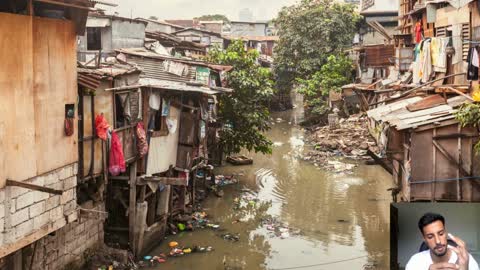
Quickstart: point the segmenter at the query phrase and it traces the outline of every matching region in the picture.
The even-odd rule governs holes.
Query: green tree
[[[223,21],[224,23],[228,23],[231,21],[224,15],[218,14],[215,14],[211,15],[205,15],[198,17],[194,18],[195,20],[204,21]]]
[[[328,112],[327,99],[329,95],[330,91],[340,92],[342,86],[351,82],[353,75],[352,77],[353,64],[350,58],[343,54],[338,55],[331,55],[327,58],[327,62],[322,66],[320,70],[316,72],[308,79],[297,78],[297,82],[299,86],[298,92],[304,95],[306,105],[309,109],[308,111],[312,113],[312,116],[323,116]]]
[[[277,83],[277,87],[279,91],[290,91],[296,83],[298,79],[309,80],[327,61],[329,55],[337,55],[343,52],[345,48],[351,47],[354,35],[361,17],[357,14],[353,5],[349,4],[337,3],[332,0],[303,0],[299,3],[292,6],[283,8],[274,22],[278,29],[279,39],[278,45],[275,50],[275,72],[278,78]]]
[[[470,126],[474,126],[472,127],[478,128],[480,123],[480,104],[477,102],[473,103],[464,103],[458,110],[455,114],[455,118],[461,123],[463,127]],[[479,140],[474,147],[475,151],[478,154],[476,155],[480,154],[480,142]]]
[[[156,16],[149,16],[150,21],[151,20],[158,21],[158,17]]]
[[[245,51],[243,41],[236,40],[232,42],[225,51],[215,48],[209,52],[208,60],[214,63],[233,66],[233,70],[227,74],[228,85],[235,91],[231,94],[221,96],[219,104],[219,116],[224,121],[225,125],[221,132],[221,143],[226,154],[239,153],[242,149],[253,150],[256,152],[271,153],[272,149],[272,143],[263,133],[270,128],[268,122],[270,116],[267,103],[273,94],[272,85],[272,75],[269,69],[263,68],[256,63],[259,53],[255,50]]]

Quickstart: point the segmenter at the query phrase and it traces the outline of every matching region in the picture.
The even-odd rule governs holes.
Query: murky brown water
[[[389,205],[391,198],[387,190],[392,184],[390,176],[378,166],[359,165],[351,175],[341,175],[325,171],[295,157],[299,153],[303,152],[305,147],[302,138],[304,133],[296,124],[302,116],[301,109],[275,114],[273,119],[280,118],[286,120],[275,124],[268,135],[276,143],[272,156],[250,154],[254,159],[254,165],[242,167],[229,167],[220,168],[217,173],[230,174],[242,173],[240,184],[225,188],[225,195],[222,199],[211,195],[203,204],[211,219],[221,226],[221,230],[217,231],[208,229],[182,233],[175,236],[169,236],[152,254],[168,253],[168,242],[177,241],[183,246],[212,246],[215,250],[209,253],[196,253],[170,259],[165,263],[152,269],[173,269],[177,270],[190,269],[204,270],[245,269],[267,269],[271,270],[290,269],[362,269],[366,266],[377,266],[367,269],[388,269],[389,249]],[[276,217],[290,227],[301,232],[283,239],[272,234],[260,221],[267,216]],[[234,200],[245,193],[245,187],[258,193],[259,202],[236,209]],[[241,239],[237,242],[226,241],[219,235],[227,233],[239,233]]]

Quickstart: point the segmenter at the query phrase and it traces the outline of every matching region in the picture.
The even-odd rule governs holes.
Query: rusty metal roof
[[[231,71],[231,66],[221,65],[217,65],[201,61],[183,58],[179,58],[171,56],[167,56],[158,54],[145,48],[125,48],[116,50],[117,52],[147,58],[161,60],[167,60],[187,64],[191,65],[209,67],[215,70],[219,71],[223,71],[229,68],[229,66]]]
[[[391,126],[398,130],[413,129],[423,126],[456,118],[454,115],[460,105],[466,102],[470,102],[465,96],[457,96],[447,100],[446,104],[436,106],[415,111],[408,111],[406,107],[409,105],[414,103],[426,105],[430,102],[430,97],[425,98],[415,97],[402,100],[370,110],[367,113],[369,117],[378,122],[388,123]]]
[[[156,89],[160,90],[164,90],[180,92],[188,92],[201,93],[211,95],[221,94],[225,94],[233,92],[233,89],[215,87],[211,87],[199,86],[195,84],[176,82],[166,80],[162,80],[146,78],[141,78],[138,84],[133,86],[128,86],[106,89],[108,91],[117,91],[126,90],[134,88],[144,87]]]
[[[225,36],[221,36],[226,39],[233,40],[239,39],[245,41],[257,41],[261,42],[268,41],[277,41],[279,40],[279,36],[239,36],[223,35]]]
[[[407,110],[411,112],[428,109],[431,108],[441,105],[447,104],[446,100],[441,96],[439,95],[431,95],[419,101],[414,103],[407,106],[406,105]]]
[[[77,79],[79,84],[86,87],[91,89],[95,89],[99,87],[102,81],[107,80],[112,80],[116,77],[129,74],[136,73],[140,73],[141,69],[133,65],[126,63],[120,63],[117,62],[113,63],[103,63],[98,67],[93,67],[77,66]]]

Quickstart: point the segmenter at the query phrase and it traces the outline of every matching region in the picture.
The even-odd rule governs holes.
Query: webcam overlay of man
[[[419,220],[418,225],[423,237],[424,243],[420,249],[420,252],[411,257],[406,266],[406,270],[479,270],[479,266],[473,257],[468,252],[466,245],[463,240],[448,233],[445,224],[445,220],[443,216],[433,213],[426,213]]]

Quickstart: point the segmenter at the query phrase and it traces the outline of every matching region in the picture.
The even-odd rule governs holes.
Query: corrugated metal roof
[[[367,112],[368,116],[376,121],[387,123],[399,130],[414,128],[447,120],[454,119],[454,115],[457,107],[466,102],[470,102],[465,96],[457,96],[447,100],[447,104],[438,106],[431,108],[410,112],[406,108],[409,104],[413,104],[417,102],[427,101],[428,97],[424,99],[417,97],[415,97],[399,101],[371,110]]]
[[[166,80],[159,80],[155,79],[141,78],[139,84],[143,87],[148,87],[166,90],[202,93],[212,95],[226,93],[230,93],[234,90],[223,88],[210,88],[201,86],[197,86],[185,83],[174,82]]]
[[[236,36],[224,35],[223,38],[231,40],[235,40],[239,39],[245,41],[260,41],[258,42],[267,41],[277,41],[279,40],[279,36]]]
[[[432,95],[425,98],[420,101],[413,104],[411,104],[407,106],[407,110],[408,110],[412,112],[420,110],[422,110],[435,107],[444,104],[446,104],[446,101],[442,96],[438,95]]]
[[[149,78],[161,80],[165,80],[179,82],[186,82],[195,81],[196,77],[196,67],[189,64],[188,71],[186,76],[179,76],[175,74],[171,73],[165,71],[163,63],[167,59],[158,59],[145,57],[141,57],[134,55],[127,55],[127,62],[134,63],[142,69],[141,78]]]
[[[130,64],[123,64],[116,62],[114,63],[103,63],[97,68],[87,68],[81,66],[77,67],[77,71],[78,83],[83,86],[93,89],[98,88],[102,80],[111,80],[118,76],[129,74],[142,71],[136,67]]]

